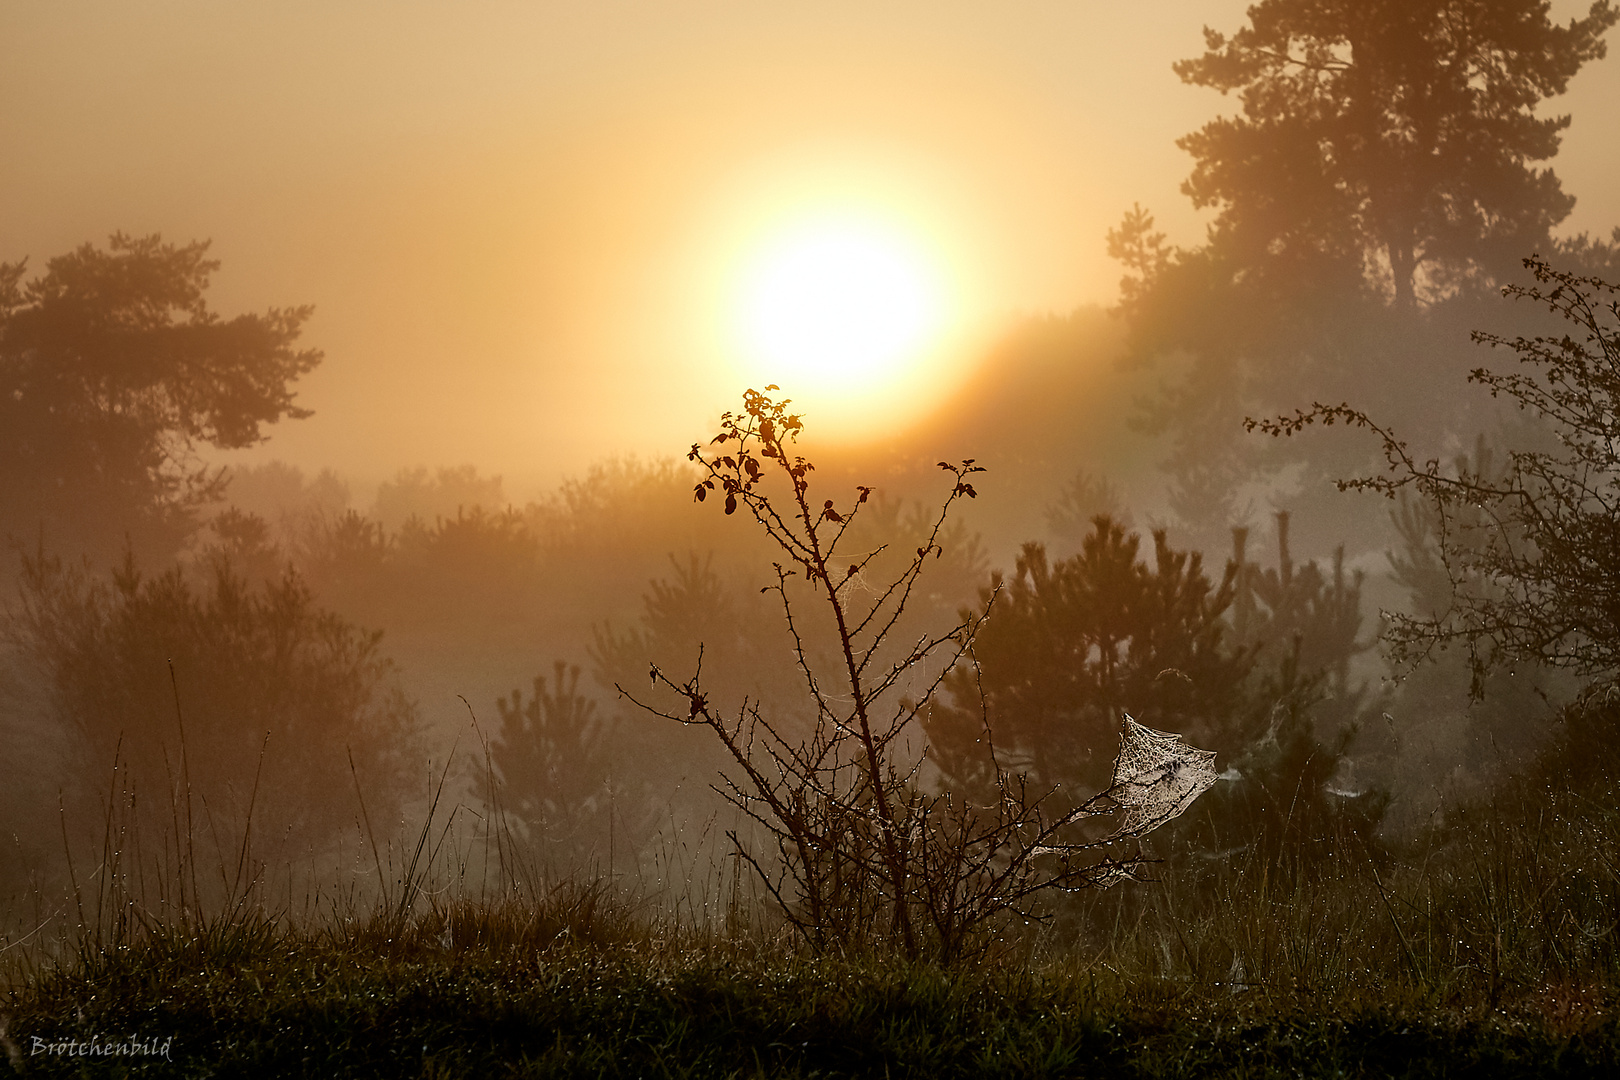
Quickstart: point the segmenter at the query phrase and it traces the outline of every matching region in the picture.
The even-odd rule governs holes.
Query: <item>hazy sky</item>
[[[613,453],[675,454],[736,398],[745,377],[725,361],[724,325],[741,255],[776,223],[820,208],[852,208],[920,236],[954,283],[958,351],[965,353],[1014,314],[1111,300],[1118,272],[1103,251],[1105,232],[1134,201],[1152,208],[1176,241],[1196,242],[1203,226],[1177,190],[1189,163],[1173,142],[1231,102],[1178,82],[1169,64],[1201,51],[1201,26],[1236,29],[1244,3],[1183,0],[1028,2],[549,2],[93,3],[0,1],[0,259],[44,259],[117,230],[211,241],[224,266],[211,295],[222,313],[310,302],[318,308],[305,337],[328,354],[299,397],[317,416],[280,427],[257,457],[336,467],[364,484],[406,465],[470,462],[507,475],[512,494]],[[1576,116],[1555,166],[1579,204],[1568,227],[1604,233],[1620,221],[1620,57],[1585,70],[1554,109]]]

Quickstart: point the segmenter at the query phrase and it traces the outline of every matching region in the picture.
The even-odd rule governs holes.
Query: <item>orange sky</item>
[[[513,496],[613,453],[678,454],[743,388],[717,358],[716,320],[728,258],[774,213],[820,200],[851,201],[908,218],[937,245],[963,284],[963,350],[1018,314],[1110,300],[1119,271],[1103,255],[1103,234],[1135,200],[1153,209],[1177,241],[1196,242],[1202,225],[1177,190],[1189,162],[1172,144],[1230,102],[1178,82],[1168,65],[1201,50],[1201,25],[1236,29],[1244,3],[1178,0],[981,3],[759,2],[78,3],[60,1],[0,6],[0,259],[45,258],[115,230],[211,240],[224,266],[212,295],[221,312],[313,302],[307,337],[328,359],[301,387],[314,419],[282,426],[254,457],[336,467],[363,487],[405,465],[471,462],[506,475]],[[1585,70],[1555,109],[1576,116],[1555,166],[1579,204],[1568,227],[1605,233],[1620,220],[1619,57]]]

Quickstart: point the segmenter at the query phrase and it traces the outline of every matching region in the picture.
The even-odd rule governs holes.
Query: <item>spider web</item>
[[[1181,744],[1181,736],[1142,726],[1127,714],[1123,720],[1120,751],[1116,759],[1110,796],[1124,812],[1116,836],[1143,836],[1177,817],[1216,782],[1215,753]]]
[[[877,590],[870,582],[859,568],[852,564],[843,581],[836,586],[838,590],[849,589],[852,593],[875,594]]]

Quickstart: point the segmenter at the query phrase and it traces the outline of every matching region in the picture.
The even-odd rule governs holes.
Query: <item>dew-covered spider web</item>
[[[1115,763],[1112,784],[1108,794],[1124,813],[1116,836],[1143,836],[1182,814],[1197,798],[1216,783],[1215,753],[1182,744],[1179,735],[1148,728],[1125,714],[1121,734],[1121,747]]]

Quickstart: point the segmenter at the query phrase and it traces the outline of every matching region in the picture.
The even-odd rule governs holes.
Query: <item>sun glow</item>
[[[903,232],[879,222],[849,216],[807,220],[770,234],[744,262],[735,301],[735,327],[745,369],[755,378],[776,383],[805,402],[836,406],[836,411],[849,416],[915,382],[947,329],[947,289],[925,246]]]

